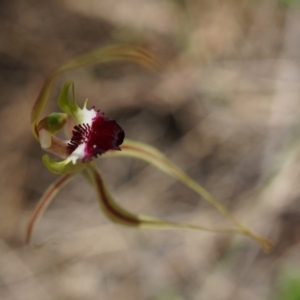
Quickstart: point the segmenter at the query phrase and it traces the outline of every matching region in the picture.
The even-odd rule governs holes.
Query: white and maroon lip
[[[125,134],[122,128],[113,120],[108,118],[99,111],[97,111],[93,107],[91,111],[83,107],[82,114],[82,124],[76,125],[73,130],[73,136],[68,144],[68,148],[71,152],[69,159],[75,164],[78,158],[84,162],[86,159],[90,159],[104,153],[109,150],[120,150],[120,146],[123,142]]]

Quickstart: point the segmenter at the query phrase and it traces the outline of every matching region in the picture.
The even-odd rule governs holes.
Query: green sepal
[[[51,158],[49,155],[45,154],[44,156],[43,154],[42,160],[47,169],[56,174],[66,174],[71,173],[73,174],[81,171],[85,168],[85,164],[80,161],[77,161],[76,164],[72,164],[74,163],[68,158],[62,161],[57,161]]]
[[[41,131],[39,130],[44,129],[52,134],[54,134],[61,130],[65,124],[67,120],[68,116],[66,113],[52,113],[46,117],[39,122],[38,127],[38,131]]]

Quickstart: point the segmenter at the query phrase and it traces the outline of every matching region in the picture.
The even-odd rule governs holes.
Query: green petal
[[[31,116],[31,123],[32,133],[38,141],[37,123],[38,125],[39,118],[45,105],[48,100],[51,88],[56,78],[68,71],[74,69],[87,65],[91,64],[106,63],[116,61],[130,61],[141,65],[146,68],[153,70],[158,69],[157,58],[150,52],[140,47],[131,46],[123,45],[117,45],[102,48],[85,54],[74,58],[50,74],[46,80],[40,92],[32,109]]]
[[[111,151],[105,154],[103,157],[107,157],[124,156],[131,157],[143,160],[151,164],[173,177],[180,181],[201,196],[208,202],[218,210],[221,214],[230,219],[237,228],[239,233],[250,237],[257,241],[262,247],[266,253],[270,252],[272,245],[268,240],[261,236],[253,232],[238,221],[232,213],[221,203],[216,199],[203,187],[178,168],[175,164],[170,161],[166,156],[156,149],[148,145],[126,139],[121,146],[121,151]]]
[[[76,162],[76,164],[72,164],[74,163],[68,158],[62,161],[57,161],[52,159],[49,155],[45,154],[42,158],[42,160],[45,166],[52,172],[56,174],[63,174],[76,173],[80,171],[85,168],[86,165],[80,161]]]

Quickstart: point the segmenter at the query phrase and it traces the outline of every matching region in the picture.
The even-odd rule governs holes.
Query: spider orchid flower
[[[150,53],[142,48],[127,46],[111,46],[75,58],[52,73],[47,79],[32,109],[31,124],[33,135],[39,142],[41,147],[47,152],[55,155],[59,160],[53,158],[46,154],[42,158],[45,165],[50,171],[60,175],[56,181],[45,191],[37,205],[29,221],[26,233],[26,242],[30,243],[34,227],[51,201],[61,188],[69,182],[77,173],[81,173],[91,185],[95,189],[101,210],[113,222],[132,227],[159,229],[188,229],[227,233],[239,233],[252,238],[260,244],[265,252],[269,252],[272,244],[263,237],[251,231],[237,220],[229,210],[200,185],[182,171],[163,154],[158,150],[148,145],[126,139],[124,132],[120,125],[95,108],[88,109],[86,100],[82,109],[75,101],[74,85],[71,81],[64,85],[58,99],[58,104],[62,112],[51,114],[40,120],[41,113],[48,99],[52,84],[58,76],[72,69],[94,63],[105,63],[118,60],[135,62],[149,69],[157,68],[156,58]],[[204,226],[172,222],[146,216],[134,214],[126,210],[117,203],[108,189],[99,171],[93,161],[97,157],[109,158],[116,156],[132,157],[145,161],[178,180],[194,191],[213,206],[223,215],[231,220],[235,227],[229,228],[212,228]],[[64,128],[67,136],[67,140],[60,139],[55,134]]]
[[[87,109],[87,99],[82,109],[77,104],[74,97],[74,84],[70,82],[65,84],[59,97],[58,102],[61,109],[64,113],[55,113],[50,115],[39,123],[38,129],[39,139],[42,148],[64,159],[59,162],[52,159],[46,154],[43,158],[43,162],[50,171],[60,174],[67,173],[73,173],[85,167],[85,163],[110,150],[121,150],[120,145],[123,143],[125,134],[122,128],[113,120],[107,117],[94,107],[91,110]],[[62,141],[52,134],[56,133],[56,129],[64,126],[67,120],[68,116],[72,117],[72,121],[74,125],[72,132],[67,135],[71,135],[70,140]],[[73,94],[73,98],[71,101],[68,95],[70,86],[72,86]]]

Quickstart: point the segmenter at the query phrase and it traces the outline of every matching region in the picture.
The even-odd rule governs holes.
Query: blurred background
[[[78,299],[229,300],[300,299],[300,183],[300,118],[300,3],[296,0],[132,0],[122,1],[110,0],[16,1],[1,0],[0,5],[0,136],[1,143],[0,180],[0,300]],[[274,250],[267,256],[255,242],[245,237],[201,232],[136,230],[113,224],[99,210],[95,193],[79,175],[59,193],[36,228],[33,239],[38,244],[49,241],[44,247],[36,249],[26,245],[24,241],[26,225],[39,198],[56,176],[43,167],[41,159],[43,152],[30,133],[29,121],[31,108],[49,72],[76,55],[104,46],[124,43],[142,46],[156,54],[162,66],[159,74],[149,72],[134,64],[122,63],[88,67],[70,72],[59,79],[53,88],[48,111],[58,111],[56,100],[63,82],[74,79],[77,99],[89,98],[89,103],[117,120],[124,129],[128,138],[148,143],[158,148],[235,213],[238,219],[255,231],[274,241]],[[194,193],[176,181],[142,162],[126,158],[98,159],[99,167],[118,202],[131,211],[170,220],[203,225],[228,226],[229,222]]]

